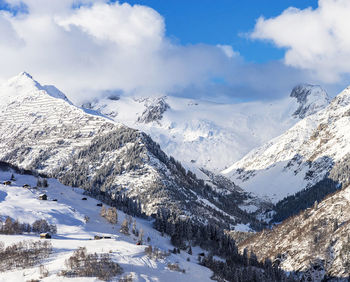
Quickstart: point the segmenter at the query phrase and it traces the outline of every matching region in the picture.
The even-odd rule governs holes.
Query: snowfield
[[[135,98],[122,96],[107,96],[83,105],[98,111],[123,124],[143,131],[150,135],[161,147],[165,152],[191,167],[203,167],[214,172],[220,172],[240,159],[252,149],[261,145],[286,131],[303,118],[323,109],[330,101],[323,87],[310,85],[301,85],[293,89],[290,97],[274,101],[262,102],[250,102],[231,104],[222,104],[213,102],[168,96]]]
[[[197,264],[197,255],[204,251],[197,247],[193,249],[193,255],[189,255],[183,251],[179,255],[171,254],[164,259],[156,260],[149,258],[144,251],[146,245],[136,245],[137,238],[133,235],[126,236],[119,232],[121,223],[126,215],[118,209],[118,223],[114,225],[109,223],[103,218],[99,214],[101,208],[95,205],[100,202],[84,195],[83,190],[62,185],[55,179],[48,179],[49,188],[30,189],[22,188],[22,185],[27,184],[34,188],[37,180],[34,176],[15,174],[16,181],[10,186],[0,185],[0,215],[3,219],[8,216],[21,222],[31,223],[39,219],[45,219],[51,224],[56,224],[58,232],[51,240],[54,251],[43,264],[49,271],[49,276],[40,281],[100,281],[96,278],[69,278],[58,276],[58,272],[65,269],[65,260],[69,258],[78,247],[86,247],[89,253],[110,253],[112,259],[123,267],[124,273],[120,276],[115,278],[116,281],[126,275],[132,275],[133,281],[210,281],[211,271]],[[168,237],[162,237],[160,233],[152,228],[152,224],[149,220],[136,219],[138,229],[144,229],[144,242],[149,236],[151,240],[149,244],[164,251],[172,250],[173,248]],[[39,264],[34,267],[0,273],[0,281],[26,281],[40,278]],[[4,242],[6,246],[24,240],[44,240],[33,234],[25,234],[21,235],[0,235],[0,241]],[[171,271],[167,267],[168,263],[178,263],[186,272]],[[10,179],[12,171],[0,171],[0,177],[1,183]],[[93,240],[95,235],[111,236],[112,239]],[[39,200],[38,196],[44,192],[48,197],[47,201]],[[89,221],[85,223],[84,216],[89,216]],[[84,196],[87,200],[83,201]]]
[[[348,87],[333,99],[328,106],[312,115],[306,117],[284,133],[258,148],[253,150],[240,160],[227,169],[222,172],[223,174],[245,190],[256,194],[261,197],[265,196],[271,198],[273,202],[277,202],[287,196],[295,193],[305,188],[309,188],[324,178],[334,165],[342,161],[345,156],[350,153],[350,87]]]

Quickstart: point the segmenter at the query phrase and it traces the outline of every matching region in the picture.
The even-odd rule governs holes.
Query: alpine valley
[[[169,96],[134,97],[111,93],[76,106],[55,86],[42,85],[29,74],[24,72],[0,85],[0,181],[0,213],[2,222],[0,228],[0,257],[2,257],[0,280],[9,281],[16,279],[52,281],[62,281],[80,277],[87,280],[153,281],[285,281],[345,281],[349,278],[350,252],[349,225],[350,185],[350,87],[331,100],[321,86],[303,84],[295,87],[289,96],[275,101],[226,104]],[[52,236],[50,243],[28,245],[27,238],[42,243],[36,236],[37,232]],[[9,259],[26,254],[28,261],[17,264]],[[33,258],[28,250],[36,248],[39,252]],[[96,266],[91,273],[91,264]]]

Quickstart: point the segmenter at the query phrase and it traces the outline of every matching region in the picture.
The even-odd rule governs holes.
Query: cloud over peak
[[[234,54],[232,49],[206,45],[197,45],[183,46],[172,43],[165,35],[165,26],[163,17],[156,11],[146,6],[123,4],[117,2],[112,4],[104,1],[79,1],[65,0],[52,0],[49,4],[45,1],[23,0],[27,7],[28,12],[20,15],[14,15],[3,10],[0,14],[0,29],[2,36],[0,40],[0,51],[4,59],[0,71],[0,78],[8,77],[24,69],[33,73],[38,80],[56,84],[68,93],[73,94],[76,99],[80,100],[108,89],[117,89],[129,94],[137,93],[150,95],[154,93],[169,92],[195,85],[207,83],[211,75],[218,76],[225,75],[222,70],[228,61],[228,56]],[[12,0],[8,4],[15,6],[20,1]]]
[[[261,64],[247,63],[232,46],[220,42],[216,45],[200,44],[184,45],[174,42],[167,37],[164,18],[155,10],[146,6],[100,0],[6,0],[13,11],[0,11],[0,49],[1,57],[0,80],[4,80],[24,70],[28,71],[41,83],[53,84],[62,89],[73,102],[79,102],[96,97],[107,91],[117,91],[126,95],[160,95],[168,94],[216,100],[221,96],[226,100],[238,100],[271,99],[286,95],[295,84],[302,82],[319,83],[319,80],[312,80],[307,72],[288,66],[278,61]],[[324,47],[316,45],[312,47],[302,40],[294,46],[294,41],[288,38],[292,35],[276,37],[281,31],[280,26],[287,26],[289,34],[294,31],[288,27],[288,22],[294,22],[296,16],[301,16],[305,13],[315,13],[312,9],[304,10],[289,9],[275,19],[259,19],[252,37],[273,40],[279,46],[289,48],[285,61],[290,65],[305,68],[299,52],[314,64],[314,53],[322,54]],[[318,29],[317,21],[310,29]]]

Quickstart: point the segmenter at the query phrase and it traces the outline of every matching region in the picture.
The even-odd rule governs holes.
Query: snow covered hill
[[[249,205],[254,198],[229,181],[215,182],[203,173],[203,178],[207,181],[199,180],[191,171],[187,171],[177,160],[168,157],[150,137],[139,131],[115,122],[93,111],[79,108],[70,103],[66,97],[55,88],[42,86],[26,73],[23,73],[11,79],[0,88],[0,160],[20,168],[55,177],[65,184],[86,189],[92,195],[103,197],[107,200],[114,200],[122,202],[130,208],[154,215],[161,209],[167,209],[179,215],[190,216],[202,222],[213,222],[229,229],[239,226],[245,229],[258,228],[260,223],[252,216],[242,210],[238,206]]]
[[[281,224],[274,226],[272,230],[264,230],[243,242],[239,245],[241,253],[246,248],[252,250],[260,261],[269,258],[275,265],[279,265],[283,269],[290,272],[294,272],[299,281],[348,281],[350,268],[350,197],[350,187],[348,186],[325,199],[321,202],[295,216],[288,219]]]
[[[260,147],[253,150],[242,159],[234,164],[229,168],[223,171],[223,174],[248,191],[254,192],[261,196],[266,196],[273,199],[276,202],[286,196],[292,194],[305,188],[308,188],[324,178],[335,164],[341,163],[343,159],[350,151],[350,88],[347,88],[332,100],[333,101],[324,109],[303,119],[290,129],[283,134]]]
[[[23,269],[19,268],[0,273],[0,281],[29,281],[33,279],[40,279],[40,281],[101,281],[96,278],[70,278],[59,275],[61,271],[66,269],[65,260],[72,256],[73,252],[80,247],[86,247],[88,253],[107,253],[123,268],[124,272],[114,279],[132,275],[132,281],[210,281],[211,270],[199,265],[197,259],[198,253],[205,252],[197,247],[193,249],[193,256],[184,251],[179,254],[170,254],[162,259],[150,258],[145,252],[147,237],[151,238],[148,243],[166,253],[173,249],[168,236],[162,237],[160,233],[154,230],[150,221],[135,218],[136,228],[144,231],[144,245],[136,245],[138,238],[132,234],[130,225],[130,235],[125,235],[120,232],[121,224],[126,216],[122,211],[118,211],[118,224],[109,224],[107,220],[100,216],[100,207],[95,205],[101,202],[82,194],[84,190],[65,186],[54,179],[48,179],[48,188],[27,189],[21,187],[26,183],[32,187],[36,186],[37,178],[29,175],[14,174],[16,180],[12,182],[11,186],[0,185],[0,215],[3,220],[9,216],[14,220],[18,219],[22,223],[32,223],[36,220],[44,219],[57,226],[57,232],[50,241],[53,247],[53,252],[42,264],[48,272],[47,277],[43,277],[38,264],[32,267]],[[0,241],[7,246],[25,240],[39,241],[39,235],[25,234],[19,235],[0,235]],[[12,171],[0,171],[0,183],[10,179]],[[178,265],[185,273],[168,269],[170,265]],[[93,240],[95,235],[112,237],[111,239]],[[43,192],[49,197],[47,201],[37,199]],[[90,218],[86,223],[85,217]],[[5,222],[0,222],[1,227]],[[86,201],[81,200],[86,197]]]
[[[301,85],[293,89],[291,96],[281,100],[266,102],[253,102],[233,104],[221,104],[204,101],[166,96],[142,98],[132,98],[108,93],[104,98],[87,103],[83,106],[96,110],[108,116],[114,120],[148,133],[161,147],[167,154],[173,156],[189,167],[195,167],[204,168],[216,172],[223,170],[242,157],[252,149],[279,135],[291,127],[301,119],[318,111],[328,105],[329,101],[327,94],[320,86]]]

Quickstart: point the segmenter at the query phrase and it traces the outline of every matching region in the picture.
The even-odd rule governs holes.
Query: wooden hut
[[[51,234],[47,233],[41,233],[40,235],[40,239],[51,239]]]
[[[39,200],[47,200],[47,195],[46,194],[43,194],[39,195]]]
[[[94,238],[94,240],[109,239],[113,239],[111,238],[113,237],[109,236],[95,235]]]

